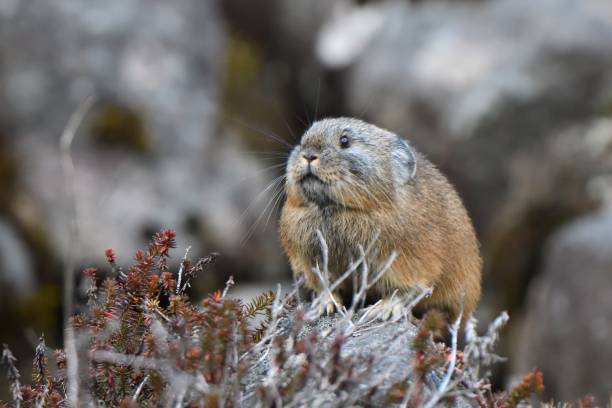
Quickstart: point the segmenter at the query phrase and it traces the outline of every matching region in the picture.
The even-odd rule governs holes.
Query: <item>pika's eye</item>
[[[347,135],[343,134],[339,140],[341,149],[342,148],[348,148],[349,146],[349,138]]]

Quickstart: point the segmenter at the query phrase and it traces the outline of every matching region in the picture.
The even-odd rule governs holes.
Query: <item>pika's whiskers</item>
[[[271,189],[275,190],[279,183],[285,179],[286,175],[282,175],[275,178],[256,196],[247,207],[240,216],[238,220],[242,221],[256,203],[258,203],[264,194]]]
[[[244,127],[270,139],[278,143],[284,147],[288,149],[292,149],[293,147],[292,145],[277,135],[271,132],[267,132],[263,130],[244,122],[239,119],[227,116],[226,117],[230,120]]]
[[[273,187],[273,192],[271,197],[263,209],[260,214],[253,223],[248,229],[241,241],[240,245],[243,246],[250,238],[254,233],[263,218],[266,214],[268,210],[271,212],[273,211],[275,206],[278,201],[278,196],[282,197],[284,187],[282,182],[284,181],[285,175],[283,175],[276,178],[262,193],[264,193],[272,187]],[[274,206],[270,207],[270,206],[274,202]],[[248,210],[242,214],[246,214]]]

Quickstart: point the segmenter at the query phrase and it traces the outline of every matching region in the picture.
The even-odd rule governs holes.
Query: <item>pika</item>
[[[317,121],[304,133],[299,144],[292,151],[287,162],[285,187],[286,197],[279,223],[281,242],[295,276],[304,276],[305,286],[317,292],[323,291],[320,278],[313,268],[321,262],[321,244],[318,230],[325,239],[328,249],[328,271],[332,282],[343,274],[355,259],[359,259],[359,247],[375,246],[368,260],[370,270],[381,269],[394,251],[398,256],[378,283],[369,290],[368,297],[386,300],[394,293],[402,295],[424,287],[433,289],[431,295],[421,300],[414,310],[418,315],[434,308],[440,310],[451,320],[463,313],[464,319],[474,311],[480,298],[482,263],[478,243],[472,223],[456,191],[438,169],[404,139],[391,132],[357,119],[349,118],[335,118]],[[343,283],[333,295],[335,304],[340,306],[343,293],[349,289]],[[334,311],[331,301],[327,306],[328,314]]]

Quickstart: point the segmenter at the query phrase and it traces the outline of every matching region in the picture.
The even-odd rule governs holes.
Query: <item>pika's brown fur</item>
[[[351,117],[316,121],[306,132],[289,157],[286,173],[286,199],[280,219],[281,241],[295,275],[304,277],[306,286],[316,291],[321,291],[320,280],[313,270],[317,261],[320,266],[320,244],[316,230],[321,232],[329,248],[329,273],[332,281],[344,273],[352,260],[359,259],[359,246],[366,247],[374,241],[374,250],[368,260],[370,270],[377,271],[396,250],[399,256],[381,280],[368,295],[380,298],[389,297],[396,289],[401,294],[423,286],[433,288],[431,296],[421,301],[417,308],[421,312],[434,308],[444,311],[453,320],[463,308],[464,317],[472,313],[480,299],[481,261],[477,239],[470,219],[456,191],[434,165],[413,149],[405,140],[390,132]]]

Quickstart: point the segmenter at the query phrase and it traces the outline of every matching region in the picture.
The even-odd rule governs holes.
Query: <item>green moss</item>
[[[116,104],[108,104],[99,109],[93,123],[92,132],[93,137],[97,142],[113,146],[121,146],[128,147],[143,153],[149,152],[151,148],[150,142],[150,138],[146,131],[144,120],[141,114],[128,107]]]
[[[7,145],[5,138],[0,131],[0,210],[6,209],[9,205],[9,201],[13,194],[16,177],[16,162]]]
[[[19,313],[28,324],[35,329],[37,333],[45,333],[48,338],[54,338],[57,334],[57,328],[61,326],[61,290],[59,286],[55,284],[43,284],[38,289],[29,299],[21,301],[19,305]]]
[[[231,36],[228,43],[226,58],[226,65],[224,87],[224,95],[227,97],[240,96],[245,88],[253,86],[262,68],[261,59],[260,55],[252,45],[238,37]]]
[[[612,117],[612,95],[607,95],[607,96],[603,98],[597,109],[597,114],[598,114],[605,117]]]
[[[499,225],[495,234],[488,239],[489,249],[485,251],[489,271],[493,274],[493,278],[499,286],[500,307],[511,311],[523,304],[529,283],[539,270],[541,257],[544,244],[553,232],[570,220],[592,209],[591,206],[580,207],[562,206],[555,203],[544,203],[529,209],[517,220],[513,224]]]
[[[282,119],[288,115],[283,111],[285,104],[277,81],[270,82],[269,77],[277,73],[270,71],[270,64],[265,63],[265,57],[257,45],[233,33],[229,38],[226,50],[224,75],[221,90],[221,97],[224,126],[230,128],[249,146],[256,150],[278,150],[278,143],[261,133],[267,133],[281,135],[287,131]]]

